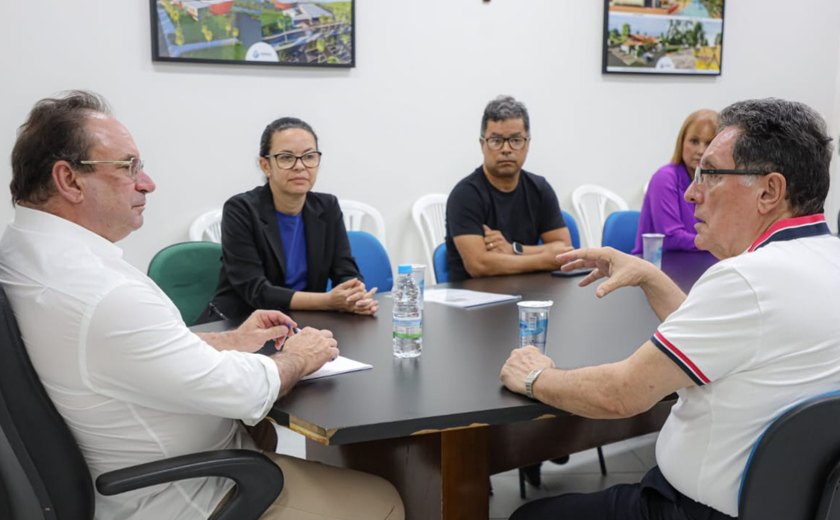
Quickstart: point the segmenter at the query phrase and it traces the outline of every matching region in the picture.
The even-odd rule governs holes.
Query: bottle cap
[[[410,264],[399,264],[398,267],[398,274],[410,274],[412,271],[412,265]]]

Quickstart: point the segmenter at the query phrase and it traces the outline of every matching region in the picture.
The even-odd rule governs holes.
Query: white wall
[[[527,169],[549,177],[566,209],[574,186],[589,182],[605,184],[639,207],[643,182],[670,156],[677,128],[686,114],[699,107],[719,108],[742,98],[774,96],[805,101],[827,117],[836,136],[840,98],[837,94],[840,62],[837,26],[840,4],[834,0],[812,0],[800,3],[760,0],[727,1],[724,38],[723,75],[715,78],[601,75],[602,0],[443,0],[361,0],[357,2],[357,68],[336,70],[151,63],[148,1],[140,0],[32,0],[5,3],[4,15],[0,120],[0,185],[9,184],[8,160],[16,129],[35,100],[69,88],[90,88],[107,96],[119,117],[132,131],[159,190],[149,198],[144,228],[122,242],[128,260],[144,270],[153,253],[170,243],[186,239],[190,221],[204,211],[221,205],[227,197],[262,182],[255,165],[259,136],[265,124],[280,115],[296,115],[310,122],[319,134],[324,157],[317,189],[376,205],[387,219],[389,248],[393,262],[422,260],[422,253],[410,217],[410,201],[426,192],[444,192],[480,163],[479,124],[484,104],[499,93],[509,93],[524,101],[531,111],[533,140]],[[833,223],[839,205],[835,187],[827,207]],[[14,212],[8,202],[1,202],[0,223],[10,220]]]

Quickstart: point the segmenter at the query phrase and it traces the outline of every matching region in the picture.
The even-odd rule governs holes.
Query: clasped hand
[[[335,286],[328,294],[331,308],[337,310],[359,314],[368,315],[374,315],[378,309],[378,303],[373,297],[377,291],[376,286],[367,292],[364,282],[354,278],[341,283]]]

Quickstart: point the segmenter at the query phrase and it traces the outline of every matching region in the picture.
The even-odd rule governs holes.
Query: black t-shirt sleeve
[[[543,179],[541,188],[542,198],[541,197],[540,217],[538,223],[540,236],[546,232],[556,229],[566,227],[555,191],[547,181]]]
[[[458,183],[447,198],[446,219],[448,231],[451,237],[463,235],[484,235],[483,225],[487,218],[483,210],[483,206],[477,189],[469,183]]]

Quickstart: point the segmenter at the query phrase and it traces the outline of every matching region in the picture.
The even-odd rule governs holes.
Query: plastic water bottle
[[[398,273],[396,287],[393,293],[393,354],[399,358],[413,358],[419,356],[422,351],[422,309],[420,299],[420,290],[416,280],[412,275],[412,266],[407,264],[398,265]]]

